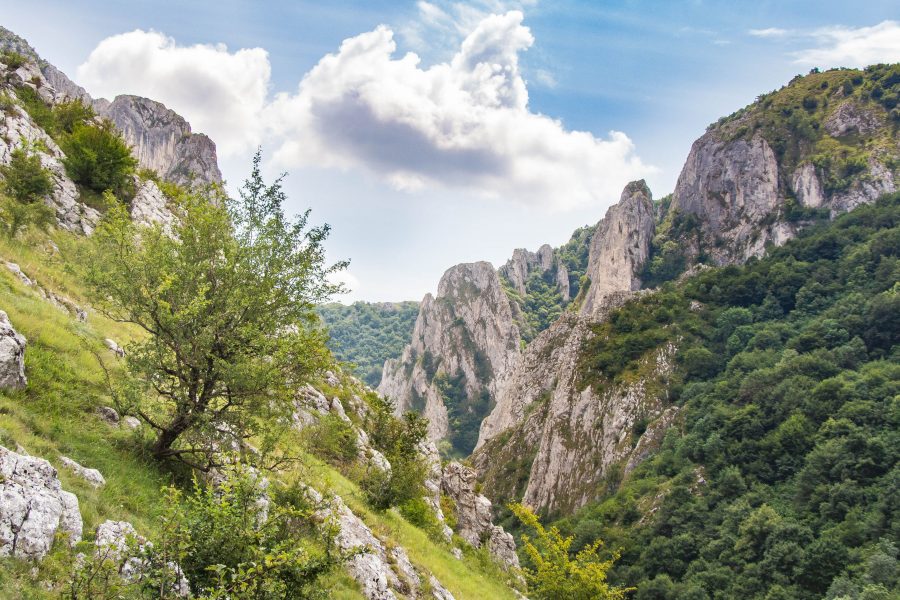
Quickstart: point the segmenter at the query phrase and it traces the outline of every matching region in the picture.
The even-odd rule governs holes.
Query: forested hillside
[[[744,266],[709,269],[681,283],[670,283],[612,313],[609,320],[593,325],[596,334],[581,351],[582,384],[606,385],[636,377],[643,358],[668,342],[677,346],[676,365],[669,389],[660,391],[679,409],[679,417],[666,434],[659,452],[627,474],[620,468],[608,479],[603,499],[558,522],[563,531],[577,536],[573,551],[599,538],[623,555],[611,575],[614,582],[637,586],[636,600],[671,598],[757,598],[778,599],[897,598],[897,549],[900,527],[897,499],[900,492],[900,423],[898,347],[900,328],[900,193],[802,232],[799,238]]]
[[[354,365],[355,374],[372,387],[377,387],[380,381],[385,360],[399,357],[412,332],[418,312],[418,301],[379,303],[356,302],[351,305],[332,303],[321,305],[317,310],[330,335],[329,348],[338,360]]]

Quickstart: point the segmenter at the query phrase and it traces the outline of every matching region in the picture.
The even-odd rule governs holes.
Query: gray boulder
[[[58,532],[68,535],[68,542],[73,545],[82,539],[82,521],[76,496],[62,489],[57,472],[49,462],[44,459],[18,454],[0,446],[0,556],[13,556],[32,559],[41,559],[48,553]]]
[[[10,321],[6,312],[0,310],[0,388],[11,389],[23,389],[27,384],[25,373],[24,357],[27,342],[26,338],[15,330]]]

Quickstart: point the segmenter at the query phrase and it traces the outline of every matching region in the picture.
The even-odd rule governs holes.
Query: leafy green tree
[[[522,534],[522,545],[531,565],[522,569],[529,587],[528,591],[530,596],[539,600],[557,600],[563,598],[573,600],[616,600],[626,598],[631,589],[610,586],[607,580],[607,573],[619,555],[613,552],[611,560],[603,560],[598,553],[603,543],[598,539],[571,557],[569,551],[574,537],[563,537],[556,527],[545,529],[535,514],[523,504],[511,504],[510,509],[526,529],[534,531],[535,538]]]
[[[326,367],[331,361],[313,307],[341,287],[327,282],[327,276],[345,267],[344,261],[327,267],[322,245],[329,232],[329,226],[307,227],[309,211],[294,220],[285,217],[281,177],[269,186],[261,179],[259,151],[238,200],[208,196],[209,191],[185,196],[177,210],[178,220],[168,229],[135,225],[122,205],[113,206],[98,227],[85,260],[85,279],[97,308],[115,320],[135,324],[146,332],[146,337],[130,346],[126,361],[128,383],[118,386],[118,398],[157,433],[151,451],[156,459],[179,459],[204,470],[216,464],[217,449],[268,429],[291,409],[295,386]]]

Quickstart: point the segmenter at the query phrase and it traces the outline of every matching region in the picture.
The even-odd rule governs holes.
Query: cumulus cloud
[[[887,20],[873,26],[854,28],[840,26],[825,28],[814,31],[811,35],[818,43],[816,47],[805,49],[794,54],[796,62],[823,67],[859,67],[882,62],[887,63],[900,61],[900,22]]]
[[[262,142],[280,166],[365,170],[401,190],[444,189],[459,190],[555,210],[587,206],[605,206],[615,200],[626,182],[654,172],[638,158],[633,143],[624,133],[612,131],[602,138],[585,131],[568,131],[559,120],[530,111],[527,86],[518,57],[535,42],[519,10],[480,17],[446,60],[425,67],[415,52],[398,56],[394,32],[385,25],[345,40],[336,53],[325,55],[304,77],[295,91],[269,96],[270,66],[266,52],[259,48],[231,51],[222,45],[181,46],[162,33],[138,30],[104,39],[79,69],[77,80],[93,94],[110,97],[120,93],[132,93],[159,100],[189,120],[195,130],[211,135],[223,156],[243,152]],[[435,22],[459,27],[459,8],[451,15],[440,7],[423,1],[419,7]],[[542,85],[553,86],[553,74],[535,72]]]
[[[269,114],[288,136],[275,155],[283,165],[311,165],[366,169],[405,190],[434,185],[471,191],[533,205],[563,208],[610,202],[628,180],[644,176],[652,170],[636,156],[632,141],[622,132],[612,132],[602,140],[587,132],[567,131],[560,121],[529,111],[527,89],[519,68],[519,53],[530,47],[534,40],[519,11],[485,17],[463,41],[450,61],[423,68],[414,52],[397,57],[393,31],[384,26],[344,41],[337,53],[325,56],[304,78],[295,94],[279,94]]]
[[[104,39],[78,69],[76,78],[92,95],[112,99],[115,95],[127,93],[148,97],[162,102],[189,120],[194,130],[208,134],[216,143],[220,155],[227,156],[260,142],[262,132],[261,119],[267,100],[270,72],[267,52],[260,48],[242,49],[231,53],[225,45],[200,44],[180,47],[174,39],[154,31],[136,30]]]

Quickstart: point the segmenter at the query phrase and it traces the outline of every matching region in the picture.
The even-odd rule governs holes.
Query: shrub
[[[62,146],[66,156],[64,163],[68,174],[74,182],[97,193],[110,190],[120,199],[133,193],[132,176],[137,163],[130,150],[109,120],[99,125],[76,123],[71,134],[63,137]]]
[[[0,174],[3,178],[3,191],[12,198],[24,204],[29,204],[38,201],[49,194],[53,188],[53,183],[49,172],[42,166],[40,158],[37,154],[33,154],[22,148],[18,148],[12,151],[9,165],[0,165]]]
[[[4,63],[10,70],[16,70],[27,63],[27,58],[22,54],[12,51],[7,51],[0,53],[0,62]]]

